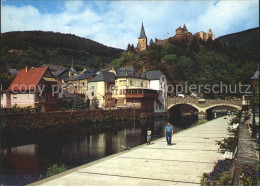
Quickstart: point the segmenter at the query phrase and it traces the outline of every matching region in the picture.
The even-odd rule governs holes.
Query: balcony
[[[145,89],[126,89],[125,97],[128,98],[158,98],[158,94],[157,90]]]

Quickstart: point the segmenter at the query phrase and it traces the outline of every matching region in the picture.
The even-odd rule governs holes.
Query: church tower
[[[137,48],[141,51],[148,49],[147,48],[147,37],[146,37],[144,28],[143,23],[142,23],[140,35],[138,39],[138,41]]]

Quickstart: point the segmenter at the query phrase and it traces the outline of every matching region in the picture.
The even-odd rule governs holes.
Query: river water
[[[72,140],[57,141],[53,140],[47,143],[37,144],[28,144],[10,147],[1,149],[1,184],[6,185],[25,185],[39,180],[40,178],[45,176],[47,168],[54,163],[60,164],[65,163],[68,169],[76,167],[121,151],[125,148],[130,148],[146,143],[146,133],[148,126],[152,131],[152,140],[159,138],[164,136],[164,127],[167,122],[166,120],[147,120],[145,121],[132,121],[131,124],[127,128],[115,130],[109,132],[90,135],[78,138],[76,137]],[[186,118],[179,122],[178,121],[178,126],[174,125],[174,131],[175,133],[188,127],[195,122],[194,118]]]

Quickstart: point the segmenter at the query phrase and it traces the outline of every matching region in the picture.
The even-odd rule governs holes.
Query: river
[[[167,122],[166,120],[154,120],[138,121],[133,121],[127,128],[115,130],[109,132],[90,135],[78,138],[76,137],[72,140],[54,141],[56,140],[49,141],[48,143],[19,145],[1,149],[1,184],[6,185],[25,185],[39,180],[40,178],[45,176],[47,168],[54,163],[62,164],[63,163],[70,169],[87,163],[119,152],[126,148],[134,147],[146,143],[146,133],[148,126],[152,131],[152,140],[159,138],[164,136],[164,127]],[[178,122],[178,126],[174,124],[174,129],[175,133],[188,127],[197,120],[184,118]]]

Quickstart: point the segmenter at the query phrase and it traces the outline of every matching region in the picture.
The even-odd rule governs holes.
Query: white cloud
[[[204,13],[198,16],[196,20],[188,23],[191,27],[192,31],[196,29],[201,28],[201,30],[207,31],[210,27],[217,37],[227,34],[244,30],[250,28],[258,26],[259,18],[259,11],[258,9],[259,5],[259,1],[219,1],[215,6],[213,5],[209,6],[208,10]],[[256,18],[254,15],[256,12],[258,15]]]
[[[106,45],[125,49],[128,43],[132,43],[136,45],[140,31],[142,20],[144,23],[145,29],[148,39],[153,38],[159,38],[163,39],[174,35],[176,28],[185,23],[190,31],[194,33],[202,30],[207,31],[211,27],[216,36],[218,36],[258,26],[259,18],[258,1],[219,1],[215,6],[213,1],[165,1],[161,2],[157,1],[135,1],[131,2],[127,1],[99,1],[95,2],[83,1],[65,1],[61,11],[49,13],[42,13],[36,7],[30,6],[26,6],[2,5],[2,32],[30,30],[40,30],[67,33],[72,33],[79,36],[89,38]]]

